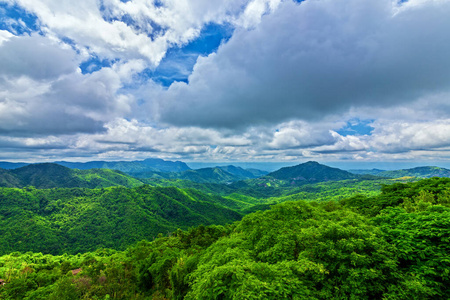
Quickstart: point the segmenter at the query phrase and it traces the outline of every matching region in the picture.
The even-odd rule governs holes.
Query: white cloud
[[[273,135],[273,139],[268,143],[269,149],[287,149],[294,148],[307,149],[315,146],[335,144],[336,138],[326,125],[331,125],[329,124],[310,124],[306,122],[298,121],[291,121],[291,122],[280,124]]]
[[[450,1],[436,1],[416,5],[402,4],[407,8],[398,11],[390,0],[372,1],[349,1],[324,0],[320,1],[306,1],[298,4],[288,1],[282,3],[276,11],[263,17],[261,23],[252,30],[237,30],[231,39],[214,54],[198,59],[188,83],[174,83],[167,91],[159,95],[161,121],[180,126],[244,127],[250,125],[270,123],[274,124],[294,119],[313,120],[321,119],[329,115],[346,113],[353,107],[367,106],[378,107],[410,103],[428,95],[450,91],[450,37],[447,33],[450,28]]]
[[[162,5],[155,5],[154,1],[137,0],[124,2],[117,0],[105,0],[100,2],[92,0],[79,0],[75,5],[66,1],[42,0],[16,0],[15,2],[38,17],[46,34],[61,38],[65,37],[73,40],[76,46],[80,49],[103,58],[140,59],[146,59],[153,67],[157,66],[166,53],[167,49],[175,45],[182,45],[198,37],[203,26],[209,23],[222,23],[227,22],[236,23],[243,9],[247,4],[249,0],[216,1],[194,0],[168,0],[158,1]],[[273,0],[268,0],[270,7],[274,7]],[[258,13],[252,13],[256,19]],[[258,0],[252,2],[263,2]],[[261,14],[266,12],[261,10]]]
[[[13,35],[13,34],[8,31],[4,30],[0,30],[0,47],[2,43],[10,39]]]
[[[79,61],[74,50],[65,48],[60,44],[42,36],[26,36],[12,37],[7,41],[0,45],[0,133],[4,135],[17,135],[30,136],[34,135],[74,134],[80,132],[95,132],[104,130],[103,124],[119,116],[125,116],[130,113],[134,98],[130,95],[119,92],[125,82],[135,73],[143,69],[143,63],[138,60],[115,64],[109,68],[104,68],[91,74],[81,74],[78,68]]]
[[[0,31],[0,144],[2,155],[46,160],[66,158],[139,159],[151,156],[172,159],[214,161],[237,160],[340,160],[427,159],[433,155],[447,160],[450,147],[450,83],[450,18],[450,2],[411,0],[398,6],[390,0],[309,0],[299,3],[276,0],[234,0],[230,1],[184,0],[166,0],[155,6],[154,1],[80,0],[76,4],[65,1],[37,0],[16,0],[9,3],[16,3],[37,16],[44,34],[15,36],[7,31]],[[198,59],[188,83],[176,82],[166,89],[151,80],[145,83],[135,76],[149,67],[155,67],[171,46],[185,44],[199,36],[202,28],[209,23],[229,23],[236,27],[233,36],[214,53]],[[342,136],[338,132],[351,119],[372,120],[373,132],[369,135]],[[78,65],[90,57],[113,59],[112,65],[89,74],[82,74]],[[62,43],[63,37],[72,40],[73,44]]]
[[[79,62],[74,51],[70,49],[64,49],[58,44],[44,37],[37,35],[30,36],[10,37],[0,45],[0,76],[6,78],[23,76],[27,76],[36,80],[40,81],[57,78],[59,76],[73,72],[76,70]]]
[[[446,119],[447,120],[426,121],[428,122],[401,121],[395,122],[390,121],[386,124],[382,124],[382,120],[375,122],[375,128],[371,142],[371,147],[378,149],[379,152],[401,152],[415,150],[430,150],[450,147],[450,120]]]

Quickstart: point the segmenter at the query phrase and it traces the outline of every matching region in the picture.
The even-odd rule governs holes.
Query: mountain
[[[0,169],[0,187],[17,187],[21,186],[20,181],[20,179],[13,175],[10,171],[2,169]]]
[[[245,169],[231,165],[227,165],[229,166],[217,166],[216,168],[222,169],[223,170],[237,177],[242,179],[246,179],[257,178],[265,175],[269,173],[267,172],[256,169]]]
[[[351,173],[353,174],[362,175],[377,175],[383,172],[385,172],[385,170],[378,169],[374,168],[375,169],[352,169],[347,171]]]
[[[29,165],[29,163],[25,163],[19,162],[20,163],[5,162],[1,161],[3,162],[0,162],[0,168],[3,169],[14,169]]]
[[[175,176],[179,179],[189,180],[200,183],[226,183],[241,180],[242,178],[241,176],[235,175],[224,170],[216,167],[217,168],[205,168],[194,170],[189,170],[178,174]]]
[[[235,205],[229,199],[205,194],[195,190],[183,190],[173,187],[161,188],[144,185],[136,188],[114,187],[99,189],[84,189],[80,188],[64,189],[14,189],[4,188],[0,190],[0,255],[15,251],[31,251],[56,254],[86,252],[101,248],[124,249],[128,246],[144,239],[151,240],[161,234],[165,235],[178,229],[187,229],[192,226],[230,223],[241,219],[242,215],[234,210],[224,207],[224,203],[229,206]]]
[[[143,184],[142,182],[118,171],[102,169],[82,170],[73,170],[57,164],[47,163],[41,164],[33,164],[23,167],[11,170],[0,170],[0,186],[5,187],[18,187],[33,186],[37,188],[78,187],[93,188],[115,186],[119,185],[129,187],[135,187]]]
[[[450,177],[450,170],[448,169],[432,166],[423,166],[425,167],[420,167],[391,171],[386,171],[378,173],[377,176],[387,177],[394,178],[398,178],[408,176],[421,178],[442,177]]]
[[[227,166],[225,167],[204,168],[193,170],[189,170],[181,172],[172,172],[168,173],[162,172],[144,172],[130,173],[133,177],[144,179],[172,179],[187,180],[198,183],[220,183],[225,184],[246,179],[252,178],[256,178],[253,172],[248,171],[243,169],[239,167],[231,166]]]
[[[190,169],[184,162],[176,161],[167,161],[160,159],[153,158],[149,158],[142,161],[117,161],[113,162],[103,161],[94,161],[82,163],[61,161],[55,163],[69,168],[76,169],[84,170],[89,169],[112,169],[121,171],[129,174],[141,172],[178,172],[185,171]]]
[[[255,178],[261,177],[267,175],[269,172],[258,169],[252,168],[247,168],[249,169],[244,169],[247,171],[251,173],[254,177]]]
[[[185,228],[190,223],[209,221],[201,218],[214,213],[226,220],[232,220],[232,215],[186,191],[171,188],[167,189],[143,187],[135,188],[24,190],[0,188],[0,255],[0,272],[0,299],[281,299],[450,299],[449,255],[450,249],[450,205],[448,198],[450,178],[433,178],[410,183],[398,183],[383,186],[380,194],[369,196],[358,195],[335,202],[326,197],[317,202],[289,201],[268,207],[264,205],[259,206],[265,212],[259,211],[229,225],[197,226],[184,230],[168,231],[175,226]],[[95,252],[82,253],[82,250],[95,248]],[[45,253],[66,253],[56,257]],[[143,237],[148,240],[134,243]],[[331,184],[335,182],[325,182],[317,185]],[[332,194],[340,194],[339,188]],[[122,251],[127,244],[133,244]]]
[[[353,179],[358,178],[358,176],[349,172],[336,168],[329,167],[318,163],[313,161],[308,162],[291,167],[286,167],[282,168],[277,171],[268,174],[267,176],[270,177],[281,180],[287,180],[297,182],[318,182],[334,180],[340,180]]]

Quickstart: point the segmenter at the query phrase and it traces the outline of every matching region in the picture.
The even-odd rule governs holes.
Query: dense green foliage
[[[150,158],[140,161],[92,161],[84,163],[72,162],[65,162],[63,161],[55,163],[74,169],[78,169],[82,170],[91,169],[109,169],[118,170],[126,173],[145,172],[178,172],[185,171],[190,169],[184,162],[176,161],[167,161],[160,159],[154,158]]]
[[[277,179],[288,180],[294,183],[299,182],[319,182],[331,180],[338,180],[353,179],[358,177],[358,176],[343,170],[326,166],[313,161],[312,161],[295,166],[291,167],[285,167],[278,170],[274,172],[268,174],[267,176]]]
[[[225,184],[233,182],[257,177],[266,174],[266,172],[255,170],[245,170],[241,168],[232,166],[224,166],[226,167],[203,168],[195,170],[189,170],[181,172],[145,172],[129,173],[132,175],[140,179],[161,179],[182,180],[186,180],[197,183],[220,183]]]
[[[120,172],[106,169],[78,170],[74,170],[55,164],[44,163],[46,164],[34,164],[11,170],[0,170],[0,187],[15,187],[17,188],[29,186],[33,186],[37,188],[50,188],[63,187],[70,188],[74,187],[93,188],[116,186],[136,187],[144,184],[138,180]]]
[[[366,170],[362,169],[356,170],[348,170],[352,173],[361,175],[366,174],[379,176],[384,177],[392,178],[411,177],[423,178],[442,177],[450,177],[450,170],[445,168],[430,166],[425,166],[423,167],[418,167],[407,169],[394,170],[388,171],[377,169]]]
[[[83,254],[54,256],[37,253],[11,253],[0,257],[0,277],[8,282],[0,290],[0,299],[391,299],[450,299],[450,179],[434,178],[411,183],[397,183],[383,186],[381,194],[359,195],[337,201],[289,201],[272,206],[270,210],[255,212],[230,225],[222,226],[197,226],[184,231],[178,230],[165,237],[160,237],[151,242],[142,241],[122,251],[101,249]],[[132,198],[146,199],[139,194],[161,193],[166,196],[170,193],[188,193],[188,198],[209,197],[199,192],[190,193],[173,188],[168,190],[144,186],[133,190]],[[105,189],[119,199],[126,198],[129,190],[122,188]],[[104,195],[99,189],[88,192]],[[36,203],[30,198],[24,206]],[[122,201],[113,202],[105,211]],[[138,220],[129,230],[143,221]],[[223,197],[214,199],[219,203]]]
[[[210,196],[194,190],[181,190],[173,187],[163,188],[154,188],[147,185],[131,189],[120,187],[101,189],[36,189],[32,188],[16,189],[6,188],[0,189],[0,255],[15,251],[31,251],[55,254],[85,252],[105,247],[117,249],[124,249],[131,244],[144,239],[151,240],[161,233],[169,233],[179,228],[184,229],[202,224],[224,224],[241,219],[241,214],[223,206],[236,206],[231,200],[216,196]]]
[[[397,170],[391,171],[386,171],[378,173],[377,176],[380,176],[394,178],[405,177],[407,176],[423,178],[440,177],[450,177],[450,170],[443,168],[437,167],[428,166],[424,167],[419,167],[408,169]]]

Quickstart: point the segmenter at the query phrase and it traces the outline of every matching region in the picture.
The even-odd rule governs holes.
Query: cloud
[[[300,5],[286,0],[272,13],[263,17],[260,24],[251,30],[237,29],[232,38],[215,53],[198,59],[188,83],[176,82],[155,99],[148,101],[158,101],[160,118],[162,122],[179,126],[198,126],[236,128],[259,124],[274,124],[294,119],[309,120],[319,120],[331,115],[344,114],[353,108],[363,106],[378,107],[412,103],[423,96],[450,91],[450,58],[450,37],[447,33],[450,26],[450,3],[446,1],[408,2],[398,6],[389,0],[373,1],[352,0],[348,1],[323,0],[319,1],[304,1]]]
[[[373,136],[370,143],[372,147],[380,152],[391,153],[399,153],[417,150],[437,150],[450,147],[450,120],[445,120],[427,121],[423,122],[413,121],[407,121],[387,122],[381,126],[382,122],[381,120],[377,121]]]
[[[73,72],[78,68],[78,63],[75,52],[71,49],[65,49],[50,39],[38,35],[10,37],[0,45],[0,76],[5,77],[10,77],[27,76],[35,80],[44,80],[53,79],[65,74]]]
[[[0,135],[12,136],[55,135],[105,131],[103,124],[119,116],[125,116],[131,112],[132,96],[120,92],[123,84],[129,81],[133,74],[141,70],[143,66],[141,61],[136,60],[125,63],[117,63],[109,68],[104,68],[91,74],[82,75],[78,68],[79,58],[74,50],[43,36],[26,36],[12,37],[0,45]]]
[[[94,54],[101,58],[116,59],[146,59],[151,67],[156,67],[170,47],[183,45],[198,37],[203,26],[209,23],[236,23],[243,10],[249,2],[273,2],[273,0],[255,0],[251,1],[245,0],[216,1],[204,0],[171,0],[153,1],[137,0],[131,1],[107,0],[100,1],[83,0],[77,1],[77,5],[67,2],[47,0],[16,0],[14,2],[37,16],[41,23],[42,29],[46,34],[60,39],[67,38],[71,40],[76,48],[87,53]]]
[[[268,144],[269,149],[292,149],[290,148],[304,149],[322,145],[330,145],[336,143],[336,138],[333,134],[333,132],[329,130],[327,126],[314,124],[315,125],[299,121],[292,121],[284,124],[280,124],[273,135],[273,139]]]
[[[93,133],[106,130],[104,124],[118,117],[132,117],[140,114],[141,108],[134,103],[135,97],[132,93],[139,95],[139,89],[127,88],[141,84],[140,80],[136,80],[136,75],[149,67],[156,66],[169,48],[182,45],[198,37],[204,24],[230,22],[236,24],[249,1],[240,0],[226,1],[210,1],[198,0],[192,1],[176,0],[158,1],[158,5],[150,1],[124,1],[108,0],[99,2],[83,0],[74,5],[65,2],[46,0],[10,0],[8,5],[17,5],[17,13],[32,16],[40,27],[38,32],[29,36],[25,33],[19,36],[7,31],[1,31],[0,40],[0,135],[58,135],[82,133]],[[90,74],[80,74],[79,64],[95,57],[100,63],[102,59],[109,59],[108,66],[102,65]],[[255,0],[249,3],[257,2],[264,5],[265,1]],[[26,11],[18,11],[20,6]]]
[[[37,0],[11,0],[7,3],[21,5],[37,22],[39,35],[0,30],[0,145],[2,157],[35,160],[139,159],[151,156],[169,159],[212,161],[384,160],[389,159],[449,158],[450,140],[450,101],[450,35],[450,2],[437,0],[431,1],[412,0],[399,4],[389,0],[324,0],[310,1],[250,0],[212,1],[203,0],[125,1],[113,0],[95,1],[81,0],[75,5],[65,1]],[[215,26],[231,28],[232,38],[224,41],[215,53],[196,59],[197,53],[188,59],[197,62],[187,82],[176,82],[167,88],[141,74],[157,66],[171,47],[188,57],[182,46],[198,39],[203,29]],[[164,64],[169,69],[179,69],[183,64],[168,55]],[[95,66],[85,75],[91,61]]]
[[[0,45],[4,42],[8,40],[14,35],[12,34],[8,31],[4,30],[0,30]]]

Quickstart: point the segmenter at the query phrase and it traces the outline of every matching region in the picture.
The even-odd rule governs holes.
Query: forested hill
[[[143,172],[179,172],[191,169],[184,162],[178,161],[170,161],[154,158],[148,158],[148,159],[136,161],[92,161],[83,163],[79,162],[72,162],[62,161],[52,162],[72,169],[88,170],[86,169],[107,169],[118,170],[126,173]],[[7,169],[14,169],[30,165],[30,163],[13,163],[0,161],[0,168]]]
[[[390,171],[386,171],[378,173],[377,176],[387,177],[392,178],[397,178],[409,176],[414,177],[422,178],[441,177],[450,177],[450,170],[443,168],[431,166],[423,166],[425,167],[420,167]]]
[[[257,178],[265,175],[269,173],[268,172],[256,169],[245,169],[231,165],[227,165],[229,166],[220,166],[216,167],[236,176],[237,177],[242,179]]]
[[[230,166],[224,167],[204,168],[193,170],[189,170],[182,172],[173,172],[169,173],[155,172],[151,172],[137,173],[131,174],[139,178],[168,179],[174,179],[187,180],[198,183],[220,183],[224,184],[246,179],[258,177],[254,174],[259,174],[258,170],[248,171],[238,167]]]
[[[16,251],[31,251],[56,254],[85,252],[105,247],[116,249],[121,249],[143,239],[152,240],[160,233],[167,234],[180,228],[187,229],[192,226],[229,223],[241,219],[242,215],[224,206],[233,206],[233,202],[221,197],[207,195],[194,190],[181,190],[173,187],[161,188],[143,186],[135,188],[116,187],[101,189],[40,189],[28,188],[22,189],[0,188],[0,255]]]
[[[78,170],[73,170],[57,164],[44,163],[42,164],[32,164],[20,168],[9,170],[4,170],[0,169],[0,187],[15,187],[19,188],[27,186],[33,186],[37,188],[77,187],[94,188],[114,186],[119,186],[134,187],[144,184],[138,180],[120,172],[106,169]]]
[[[371,197],[357,196],[339,201],[306,202],[300,201],[281,203],[264,212],[256,212],[229,226],[200,226],[184,231],[179,230],[166,237],[161,237],[151,242],[141,242],[121,252],[104,249],[77,255],[52,256],[39,253],[13,253],[0,257],[0,277],[7,282],[0,290],[1,299],[229,299],[450,299],[450,198],[450,178],[434,178],[406,184],[399,183],[383,187],[381,194]],[[101,228],[103,232],[110,232],[107,217],[100,214],[100,222],[85,226],[81,224],[73,229],[70,234],[87,232],[79,241],[88,241],[93,228]],[[142,218],[118,226],[117,238],[142,223]],[[124,199],[123,188],[110,188],[111,193],[121,192],[115,197]],[[129,207],[118,211],[131,214],[134,210]],[[22,240],[36,238],[23,232]],[[119,206],[122,201],[111,201],[111,207]],[[22,223],[26,225],[32,221],[25,215]],[[88,218],[84,215],[78,222]],[[2,237],[11,230],[2,232]],[[43,221],[36,219],[36,225]],[[30,235],[37,231],[29,230]]]
[[[29,165],[29,163],[18,163],[8,162],[0,161],[0,168],[3,169],[14,169]]]
[[[284,180],[312,182],[318,182],[334,180],[339,180],[354,179],[359,177],[354,174],[348,172],[337,168],[333,168],[313,161],[308,162],[291,167],[286,167],[282,168],[277,171],[268,174],[267,177],[272,177],[276,179]]]
[[[185,171],[190,169],[184,162],[178,161],[168,161],[160,159],[154,158],[150,158],[140,161],[93,161],[84,163],[60,161],[55,163],[71,168],[76,169],[84,170],[89,169],[109,169],[118,170],[130,174],[140,172],[180,172]]]

